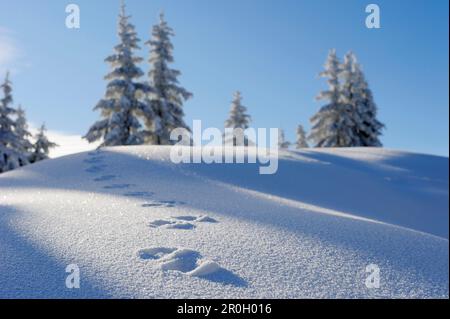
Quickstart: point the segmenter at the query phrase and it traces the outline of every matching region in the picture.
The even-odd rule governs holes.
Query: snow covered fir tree
[[[90,129],[85,138],[90,142],[102,140],[101,146],[136,145],[143,143],[144,138],[139,117],[146,116],[152,112],[150,106],[146,101],[145,97],[150,91],[150,87],[143,82],[138,81],[145,73],[136,65],[141,62],[142,58],[135,56],[133,52],[139,49],[138,42],[140,41],[135,31],[135,27],[129,22],[130,16],[127,16],[124,3],[122,1],[121,11],[119,16],[118,31],[120,42],[114,49],[115,53],[104,60],[112,65],[112,71],[104,78],[109,81],[104,99],[99,102],[94,109],[101,112],[101,120],[95,123]]]
[[[278,136],[278,145],[279,149],[283,149],[287,150],[290,146],[292,144],[288,141],[286,141],[285,134],[284,130],[283,129],[279,129]]]
[[[242,103],[243,96],[240,91],[236,91],[233,98],[230,111],[229,116],[225,123],[225,129],[233,129],[233,132],[229,134],[225,134],[224,139],[226,145],[239,146],[249,146],[254,144],[254,142],[248,140],[247,136],[244,135],[244,131],[250,127],[251,116],[247,113],[247,109]]]
[[[19,106],[17,110],[16,128],[15,130],[20,142],[17,149],[19,153],[26,155],[30,154],[31,151],[33,146],[31,142],[30,141],[30,137],[31,139],[32,135],[29,131],[28,125],[26,117],[25,111],[19,104]]]
[[[19,124],[14,118],[18,112],[12,106],[13,101],[12,92],[12,84],[9,78],[9,72],[8,72],[3,83],[0,87],[4,97],[0,100],[0,173],[14,169],[28,164],[28,154],[26,150],[28,145],[25,136],[21,136],[23,127],[21,129],[21,121],[25,120],[22,113],[19,118]]]
[[[35,142],[32,146],[32,151],[29,158],[30,163],[35,163],[49,158],[49,153],[50,149],[58,146],[57,144],[50,141],[48,139],[45,133],[46,129],[45,124],[43,124],[38,131],[35,137]]]
[[[13,107],[12,84],[9,78],[9,72],[8,72],[3,83],[0,87],[4,97],[0,100],[0,173],[8,171],[48,158],[49,149],[57,145],[48,140],[43,133],[37,135],[36,143],[32,143],[32,136],[29,130],[27,121],[24,109],[20,105],[17,109]]]
[[[361,146],[374,147],[382,146],[379,137],[382,133],[384,125],[377,120],[377,108],[374,102],[372,94],[365,79],[360,66],[357,63],[354,54],[350,53],[345,56],[344,63],[340,63],[335,50],[331,50],[328,56],[324,71],[320,75],[328,79],[329,89],[320,93],[317,99],[328,101],[311,119],[312,127],[309,139],[314,143],[315,147],[357,147]]]
[[[377,107],[374,101],[373,96],[360,66],[357,61],[356,57],[351,51],[345,55],[343,64],[341,68],[342,86],[342,95],[343,103],[347,105],[351,109],[354,125],[352,146],[369,147],[380,147],[382,144],[379,139],[385,126],[377,120]]]
[[[312,128],[309,138],[317,147],[348,147],[352,146],[353,130],[353,120],[350,107],[342,102],[342,93],[339,80],[341,65],[335,50],[331,50],[328,56],[325,66],[325,70],[319,76],[327,78],[329,89],[320,93],[316,99],[320,101],[324,100],[329,102],[318,111],[311,119]]]
[[[296,147],[297,149],[308,148],[309,146],[307,140],[306,132],[305,131],[302,125],[298,125],[296,133],[297,137],[296,142]]]
[[[158,145],[170,145],[177,141],[170,141],[170,134],[173,129],[180,128],[190,129],[184,121],[183,103],[194,96],[184,88],[179,85],[178,77],[181,75],[181,71],[170,68],[170,64],[174,62],[173,52],[174,48],[170,38],[175,35],[173,29],[169,26],[165,20],[164,13],[161,13],[159,23],[153,27],[151,40],[146,43],[150,46],[150,70],[148,74],[150,84],[153,90],[148,96],[148,100],[151,107],[151,112],[146,113],[145,124],[146,122],[146,143]]]

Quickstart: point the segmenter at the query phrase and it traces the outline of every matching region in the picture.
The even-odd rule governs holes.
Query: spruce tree
[[[341,76],[343,79],[342,96],[343,102],[347,104],[352,111],[353,127],[353,141],[351,146],[372,147],[378,147],[383,146],[378,137],[382,134],[384,125],[377,120],[377,107],[374,101],[372,93],[369,88],[361,67],[354,54],[350,52],[346,55],[341,72]]]
[[[248,138],[244,135],[244,131],[249,128],[251,117],[247,113],[247,109],[242,103],[242,97],[241,92],[237,91],[234,94],[233,100],[231,106],[229,117],[225,123],[225,128],[233,129],[231,136],[225,134],[225,141],[226,145],[231,144],[234,146],[248,146],[255,143],[248,140]]]
[[[163,145],[170,145],[177,141],[170,141],[170,134],[173,129],[180,128],[184,128],[190,130],[184,121],[183,103],[192,97],[192,94],[179,85],[178,77],[182,74],[180,71],[171,68],[170,64],[174,62],[173,51],[174,48],[170,38],[174,36],[174,32],[165,20],[163,12],[161,13],[159,23],[153,27],[151,40],[146,43],[150,46],[150,57],[149,62],[151,67],[148,75],[150,84],[154,91],[148,95],[149,103],[151,107],[151,111],[146,114],[146,142],[150,144]]]
[[[58,145],[48,140],[48,139],[45,133],[46,129],[45,124],[43,124],[40,128],[38,132],[35,137],[35,142],[32,147],[32,152],[30,155],[30,161],[31,163],[35,163],[49,158],[49,153],[50,149],[58,146]]]
[[[341,103],[346,106],[351,123],[352,132],[350,141],[347,147],[358,147],[362,146],[362,142],[358,132],[362,122],[359,101],[361,98],[358,86],[359,85],[358,80],[356,77],[355,69],[356,63],[356,58],[351,51],[344,56],[344,61],[340,67],[340,72],[339,76],[341,80]]]
[[[139,49],[138,42],[140,41],[137,36],[134,25],[129,22],[130,16],[127,16],[124,3],[122,3],[121,11],[119,16],[118,31],[120,42],[114,49],[115,53],[104,60],[109,63],[113,70],[104,78],[110,81],[107,86],[107,90],[105,96],[96,106],[94,110],[101,112],[102,119],[93,125],[85,137],[90,143],[98,140],[103,139],[101,146],[136,145],[143,143],[143,136],[140,130],[141,125],[138,117],[152,112],[145,100],[144,96],[151,91],[148,85],[138,81],[139,78],[143,76],[143,71],[136,65],[142,61],[142,59],[134,55],[134,51]]]
[[[284,130],[280,129],[279,132],[278,145],[279,149],[288,149],[290,147],[291,143],[285,140],[285,135]]]
[[[342,94],[339,80],[339,76],[341,71],[340,67],[340,63],[336,55],[336,50],[331,50],[328,56],[325,66],[325,71],[320,74],[320,76],[328,79],[329,89],[321,92],[317,98],[319,101],[324,100],[329,102],[324,106],[311,118],[312,128],[309,138],[314,143],[315,147],[348,147],[352,146],[353,138],[353,129],[354,125],[352,117],[352,110],[346,103],[342,103]]]
[[[297,136],[296,147],[297,149],[308,148],[309,146],[306,138],[306,134],[304,129],[302,125],[299,125],[297,129]]]
[[[0,87],[0,89],[3,93],[3,97],[0,101],[0,173],[14,169],[28,164],[27,154],[23,154],[19,151],[22,145],[21,140],[16,131],[16,123],[13,118],[17,112],[12,106],[13,101],[12,92],[12,87],[8,71],[4,82]]]
[[[24,109],[20,106],[19,106],[16,113],[17,113],[17,118],[15,122],[16,123],[15,130],[16,133],[19,139],[19,142],[17,151],[22,154],[23,154],[28,157],[30,152],[32,148],[32,144],[30,141],[31,134],[28,130],[28,124],[26,119],[26,115]]]

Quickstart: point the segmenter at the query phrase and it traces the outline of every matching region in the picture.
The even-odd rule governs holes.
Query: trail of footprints
[[[89,164],[89,167],[85,171],[92,174],[103,174],[99,176],[94,178],[93,181],[98,183],[109,182],[113,183],[103,186],[103,189],[108,190],[127,190],[136,186],[137,185],[126,183],[114,183],[114,181],[118,179],[118,175],[108,174],[104,174],[105,170],[109,167],[103,162],[104,158],[100,151],[96,151],[88,153],[88,158],[84,160],[84,163]],[[154,200],[150,198],[155,194],[153,192],[141,191],[128,191],[122,194],[123,196],[133,198],[144,198],[147,200],[141,205],[143,208],[162,207],[167,207],[165,208],[175,207],[178,205],[183,205],[183,202],[171,201],[164,201]]]
[[[203,258],[201,254],[197,251],[189,249],[157,247],[142,249],[138,251],[138,256],[141,260],[148,261],[154,261],[159,268],[164,271],[178,271],[191,276],[201,277],[207,279],[211,276],[223,274],[240,279],[229,271],[220,267],[217,263]],[[87,153],[89,157],[83,161],[90,166],[85,171],[91,174],[101,174],[92,180],[97,183],[110,182],[114,183],[103,186],[104,190],[127,190],[137,185],[132,184],[115,182],[118,178],[118,175],[105,174],[105,170],[109,167],[103,162],[104,158],[100,151]],[[218,221],[208,216],[175,216],[168,219],[161,219],[150,222],[148,226],[153,229],[158,228],[170,230],[193,230],[200,224],[208,224],[218,223]],[[126,191],[122,196],[133,198],[141,198],[146,200],[141,206],[144,208],[173,207],[186,203],[173,200],[165,201],[155,200],[151,198],[154,194],[153,192],[141,191]]]
[[[114,175],[104,175],[94,179],[95,182],[104,182],[113,180],[117,177]]]
[[[148,225],[152,228],[178,229],[183,230],[191,230],[197,227],[197,223],[217,223],[217,220],[214,219],[207,216],[177,216],[170,219],[165,219],[155,220]]]

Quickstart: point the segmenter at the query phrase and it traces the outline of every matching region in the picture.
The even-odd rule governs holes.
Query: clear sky
[[[388,126],[382,141],[386,147],[448,156],[449,108],[449,83],[448,0],[398,0],[392,1],[322,0],[127,0],[127,7],[141,39],[149,40],[151,26],[156,23],[159,11],[164,9],[168,21],[178,35],[174,38],[176,67],[182,71],[181,84],[194,93],[195,97],[185,105],[186,120],[202,119],[204,126],[223,127],[234,91],[241,90],[255,127],[282,127],[289,139],[294,142],[296,125],[302,124],[309,129],[309,119],[321,106],[314,99],[320,90],[326,87],[325,81],[317,77],[323,66],[328,50],[335,47],[341,57],[349,50],[354,51],[363,66],[379,107],[379,119]],[[0,73],[11,68],[15,102],[24,105],[30,121],[37,124],[45,121],[50,130],[83,135],[99,116],[91,110],[106,91],[104,77],[109,68],[103,61],[117,42],[116,30],[119,0],[0,0]],[[81,10],[81,30],[71,30],[65,27],[65,6],[70,3],[77,3]],[[370,3],[377,3],[381,9],[381,29],[366,29],[365,24],[365,6]],[[148,48],[142,45],[141,57],[148,58]],[[149,66],[144,62],[141,66],[146,73]]]

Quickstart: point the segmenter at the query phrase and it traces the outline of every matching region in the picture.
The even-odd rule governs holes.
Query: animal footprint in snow
[[[178,229],[181,230],[191,230],[196,228],[196,223],[217,223],[218,221],[210,217],[206,216],[191,216],[182,216],[172,217],[172,219],[166,220],[156,220],[148,224],[152,228]]]
[[[208,223],[217,223],[218,221],[210,217],[205,215],[206,216],[182,216],[172,217],[175,219],[179,220],[195,222]]]
[[[196,226],[190,223],[170,220],[156,220],[148,224],[152,228],[159,228],[161,227],[167,229],[168,229],[191,230],[195,228]]]
[[[182,222],[178,222],[173,224],[167,226],[166,228],[169,229],[188,230],[191,230],[197,227],[194,224]]]
[[[213,218],[212,218],[208,216],[203,216],[199,217],[196,221],[198,222],[207,223],[218,223],[218,221]]]
[[[116,178],[116,176],[114,175],[105,175],[94,179],[95,182],[99,182],[110,181]]]
[[[100,155],[100,151],[91,151],[93,152],[89,152],[87,155],[92,157],[93,156],[99,156]]]
[[[161,258],[160,268],[164,271],[179,271],[184,273],[188,273],[195,270],[197,266],[197,262],[201,257],[200,253],[196,251],[188,249],[179,249]]]
[[[248,286],[247,282],[239,276],[228,270],[219,266],[216,262],[203,258],[201,254],[197,251],[189,249],[183,249],[160,247],[138,250],[138,257],[146,261],[150,260],[156,263],[155,266],[163,271],[175,271],[183,273],[187,275],[222,284],[240,287],[244,287]]]
[[[100,172],[106,168],[106,165],[94,165],[96,166],[92,166],[86,169],[86,172],[91,173],[96,173]]]
[[[95,164],[100,163],[103,159],[103,157],[90,157],[92,158],[85,159],[84,162],[90,164]]]
[[[172,208],[176,206],[177,204],[179,205],[183,205],[184,203],[185,202],[169,201],[151,201],[153,202],[149,202],[142,205],[142,207],[146,208],[157,207],[163,207]]]
[[[162,257],[175,251],[176,249],[160,247],[156,247],[158,248],[143,249],[138,252],[138,256],[142,259],[147,260],[151,259],[156,260],[161,258]]]
[[[197,217],[195,216],[180,216],[176,217],[172,217],[179,220],[188,221],[196,221],[197,219]]]
[[[129,197],[150,197],[155,194],[152,192],[141,191],[137,191],[135,192],[128,192],[124,194],[124,196]]]
[[[179,249],[160,247],[155,248],[139,250],[138,255],[141,259],[148,260],[157,260],[159,268],[164,271],[178,271],[193,276],[199,277],[208,276],[223,269],[215,262],[203,259],[200,253],[194,250],[186,249]]]
[[[146,208],[159,207],[175,207],[173,206],[169,206],[162,204],[164,203],[156,202],[151,202],[153,203],[148,203],[142,204],[142,207]]]
[[[134,185],[130,184],[112,184],[114,185],[110,185],[104,186],[104,189],[111,189],[109,190],[118,189],[125,189],[130,187]]]
[[[159,227],[173,224],[174,222],[166,220],[156,220],[152,222],[148,225],[153,228],[157,228]]]

